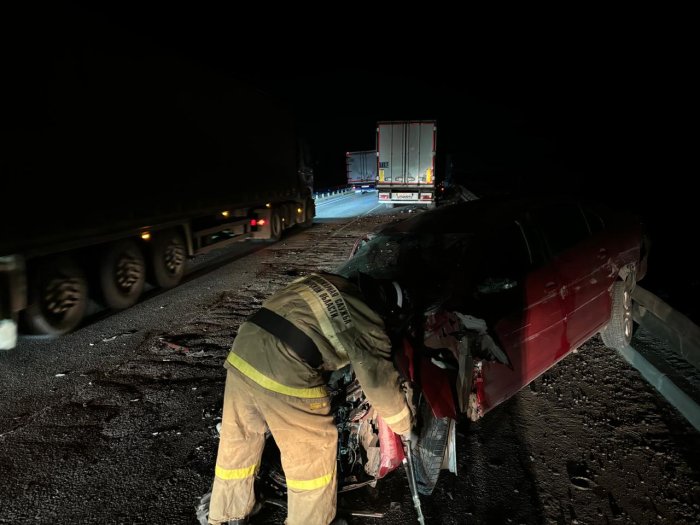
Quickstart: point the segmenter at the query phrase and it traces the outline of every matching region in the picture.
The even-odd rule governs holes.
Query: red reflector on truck
[[[258,223],[256,219],[251,219],[250,222],[250,226],[257,226]]]

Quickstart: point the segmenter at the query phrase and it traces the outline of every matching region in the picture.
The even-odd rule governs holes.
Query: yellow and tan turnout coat
[[[326,274],[313,274],[294,281],[265,301],[263,306],[291,322],[314,342],[322,357],[322,365],[315,370],[278,338],[252,322],[242,323],[225,365],[228,370],[221,435],[209,518],[211,524],[248,516],[254,504],[252,481],[260,460],[266,431],[270,430],[280,450],[288,489],[288,525],[327,525],[335,516],[337,432],[332,418],[323,372],[336,370],[350,363],[368,399],[377,412],[397,434],[410,431],[411,414],[401,388],[399,375],[391,359],[391,345],[381,318],[365,304],[359,291],[352,283],[338,276]]]

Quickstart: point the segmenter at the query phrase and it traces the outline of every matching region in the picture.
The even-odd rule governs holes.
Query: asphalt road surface
[[[212,270],[199,272],[174,290],[152,294],[128,311],[96,318],[75,333],[58,339],[22,338],[15,350],[0,353],[0,523],[81,524],[196,524],[195,506],[212,483],[225,376],[223,363],[240,323],[270,294],[294,278],[316,270],[332,270],[345,260],[357,236],[414,212],[410,207],[372,210],[369,193],[354,200],[367,208],[350,218],[319,205],[319,220],[312,228],[288,235],[275,245],[253,245],[227,262],[216,260]],[[696,431],[616,354],[594,339],[481,421],[457,426],[458,476],[444,472],[433,495],[422,499],[427,524],[503,523],[700,523],[700,440]],[[404,472],[399,469],[375,486],[340,497],[341,507],[384,513],[384,518],[355,518],[353,524],[403,524],[416,522]],[[267,505],[253,523],[283,523],[284,510]],[[647,333],[632,344],[652,349],[660,343]]]

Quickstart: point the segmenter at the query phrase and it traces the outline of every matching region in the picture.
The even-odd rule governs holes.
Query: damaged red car
[[[408,381],[417,414],[418,443],[414,453],[419,491],[430,495],[443,468],[456,472],[455,423],[461,417],[477,420],[523,388],[585,342],[599,334],[607,348],[624,348],[632,338],[631,290],[645,274],[648,248],[640,221],[635,216],[575,201],[559,200],[476,200],[433,209],[394,224],[357,241],[350,259],[335,272],[353,279],[361,272],[376,279],[394,279],[405,286],[420,309],[396,347],[396,364]],[[387,437],[387,428],[365,411],[339,424],[339,432],[356,433],[356,441],[370,443],[375,435],[379,438],[376,462],[366,458],[365,471],[377,479],[399,465],[404,456],[401,446]]]

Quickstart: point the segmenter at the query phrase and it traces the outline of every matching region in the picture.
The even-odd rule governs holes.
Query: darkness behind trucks
[[[72,319],[60,319],[67,309],[75,309],[76,294],[87,293],[112,309],[127,307],[138,299],[139,290],[129,290],[130,282],[142,287],[139,271],[161,286],[177,285],[179,266],[171,276],[153,269],[155,257],[168,255],[171,267],[174,247],[176,260],[245,238],[276,239],[286,227],[310,225],[314,214],[309,154],[286,105],[248,84],[178,57],[153,42],[98,19],[64,16],[60,24],[39,26],[40,39],[28,34],[13,62],[11,81],[12,103],[3,120],[8,141],[3,145],[0,220],[0,319],[25,320],[21,325],[30,332],[56,334],[67,332],[79,324],[80,311],[72,311]],[[57,307],[45,296],[62,293],[61,278],[73,284],[63,287],[63,306]],[[121,283],[108,283],[110,264],[116,275],[121,264]],[[43,301],[55,310],[48,313],[37,302]]]

